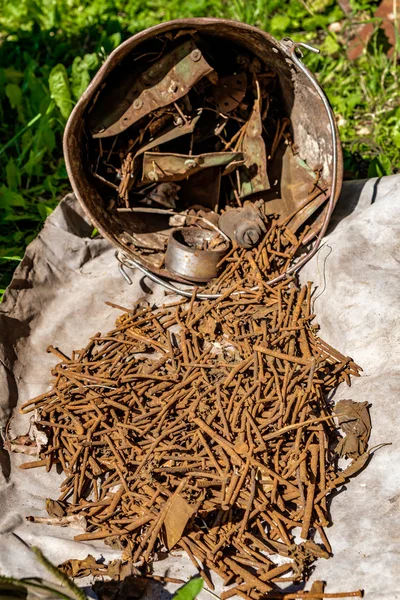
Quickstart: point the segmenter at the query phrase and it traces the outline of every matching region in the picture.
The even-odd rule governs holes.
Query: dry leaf
[[[322,547],[311,540],[297,544],[293,544],[289,548],[289,554],[290,558],[294,559],[294,574],[301,575],[308,566],[315,561],[316,558],[323,558],[327,559],[331,556]]]
[[[366,451],[355,459],[351,463],[341,474],[344,478],[349,478],[354,476],[361,470],[362,470],[367,463],[371,455],[369,451]]]
[[[133,575],[139,575],[140,573],[138,569],[136,569],[131,561],[125,562],[121,560],[117,559],[110,562],[107,567],[106,575],[113,579],[117,579],[122,580],[126,578]]]
[[[216,341],[211,342],[210,356],[221,356],[225,359],[231,361],[231,362],[240,360],[240,355],[236,347],[230,343],[225,336]],[[209,349],[206,343],[205,345],[205,349]]]
[[[109,577],[114,580],[113,583],[115,586],[115,580],[125,580],[134,576],[136,581],[136,576],[140,575],[140,571],[133,565],[132,561],[125,561],[118,559],[112,561],[108,563],[97,562],[95,558],[91,555],[89,555],[84,559],[72,559],[65,562],[60,565],[59,568],[70,577],[76,577],[74,578],[99,575]],[[123,597],[128,597],[129,593]],[[135,595],[131,597],[140,597]]]
[[[104,540],[104,544],[115,550],[123,550],[123,546],[122,545],[119,537],[117,536],[113,536],[115,537],[109,537],[105,539]]]
[[[65,505],[63,502],[57,501],[47,498],[46,499],[46,511],[50,517],[61,517],[65,516],[66,512],[65,511]]]
[[[37,427],[36,423],[40,418],[38,411],[36,410],[34,414],[34,417],[32,425],[30,429],[30,435],[36,443],[37,451],[38,456],[43,448],[48,445],[49,440],[47,434],[41,429]]]
[[[371,425],[368,407],[368,402],[355,402],[351,400],[341,400],[335,406],[333,410],[339,421],[339,425],[346,435],[341,439],[336,447],[336,452],[341,456],[347,456],[351,458],[356,458],[365,452],[366,450],[371,430]]]
[[[307,541],[300,543],[305,553],[309,555],[314,559],[314,557],[319,558],[323,558],[328,559],[330,556],[328,552],[318,544],[311,540],[307,540]]]
[[[103,565],[97,563],[95,558],[91,555],[89,555],[84,559],[71,559],[59,565],[58,568],[68,576],[73,578],[90,576],[93,571],[97,571],[103,567]]]
[[[310,589],[310,594],[316,594],[321,593],[321,596],[317,597],[318,596],[315,596],[314,600],[322,600],[324,591],[325,589],[325,582],[320,580],[315,580],[317,581],[314,581]]]
[[[189,520],[194,513],[193,507],[189,505],[185,499],[178,494],[172,498],[170,505],[165,518],[164,523],[166,542],[166,546],[170,551],[180,539]]]
[[[38,447],[35,440],[31,439],[29,435],[21,435],[11,440],[7,440],[4,444],[5,449],[10,452],[21,453],[28,455],[35,456],[39,453]]]
[[[208,316],[203,319],[202,319],[201,323],[198,327],[199,331],[205,335],[208,336],[212,339],[216,338],[215,337],[216,323],[214,318],[210,316]]]

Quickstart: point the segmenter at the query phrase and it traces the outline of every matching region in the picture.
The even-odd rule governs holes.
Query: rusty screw
[[[195,62],[198,62],[200,59],[202,55],[200,50],[198,49],[196,49],[192,51],[190,57],[191,55],[191,59]]]

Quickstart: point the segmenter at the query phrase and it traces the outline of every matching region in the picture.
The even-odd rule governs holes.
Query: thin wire
[[[329,252],[328,253],[324,258],[322,274],[323,280],[323,287],[321,291],[313,298],[312,308],[312,312],[314,312],[315,303],[318,298],[325,292],[327,286],[326,283],[326,262],[333,250],[331,246],[325,242],[318,250],[319,253],[321,251],[323,247],[325,247],[329,248]],[[317,260],[317,270],[319,275],[321,275],[321,273],[319,267],[319,257],[320,255],[318,253]]]
[[[133,269],[137,268],[146,276],[153,281],[161,285],[170,291],[174,292],[186,297],[191,298],[193,297],[193,291],[184,290],[175,286],[154,274],[141,264],[131,257],[128,257],[120,251],[116,251],[115,255],[120,264],[119,265],[119,269],[125,278],[130,277],[123,271],[123,266]],[[217,299],[223,294],[210,294],[198,293],[195,298],[202,299],[210,299],[212,300]],[[247,290],[232,292],[232,295],[238,295],[247,293],[249,291],[253,292],[259,290],[258,285]],[[190,286],[189,289],[193,290],[195,286]]]
[[[125,271],[123,267],[124,267],[124,263],[119,259],[118,255],[118,251],[117,250],[116,255],[119,264],[118,265],[118,269],[120,273],[125,280],[128,284],[128,285],[132,285],[132,281],[128,274]]]
[[[154,282],[159,284],[168,290],[188,298],[192,298],[193,292],[178,288],[157,276],[141,264],[131,257],[128,257],[118,250],[115,255],[120,264],[119,269],[125,279],[129,278],[130,279],[123,269],[123,266],[133,269],[137,269]],[[195,298],[202,299],[209,299],[213,300],[219,298],[221,294],[206,294],[198,293]],[[190,289],[194,289],[192,285]]]

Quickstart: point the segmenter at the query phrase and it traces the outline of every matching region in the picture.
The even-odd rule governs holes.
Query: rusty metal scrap
[[[182,136],[187,135],[193,132],[201,116],[202,112],[203,111],[199,111],[192,119],[186,122],[179,122],[179,124],[171,127],[165,132],[161,134],[157,137],[152,139],[149,143],[141,147],[135,155],[135,160],[140,156],[147,151],[152,150],[154,147],[159,146],[177,139]]]
[[[286,219],[307,205],[306,210],[293,221],[292,231],[301,238],[303,247],[326,227],[340,191],[343,163],[332,113],[320,88],[299,60],[296,50],[300,45],[286,39],[281,43],[262,31],[241,23],[208,18],[177,21],[138,33],[121,45],[106,61],[80,100],[67,125],[64,142],[67,169],[74,190],[85,211],[101,234],[137,264],[159,276],[180,281],[164,268],[151,268],[144,252],[133,244],[127,245],[123,240],[124,234],[135,232],[145,236],[155,230],[148,221],[126,216],[119,209],[152,206],[149,196],[156,182],[141,186],[143,148],[189,156],[217,152],[239,152],[257,97],[261,105],[262,140],[267,158],[265,169],[271,188],[245,197],[253,201],[263,200],[265,214]],[[171,95],[167,104],[160,100],[146,114],[126,128],[106,137],[96,136],[116,124],[146,89],[154,99],[154,89],[180,60],[178,49],[185,44],[199,51],[194,58],[203,57],[212,71],[200,77],[179,99]],[[200,195],[203,180],[195,174],[184,179],[174,207],[177,212],[210,208],[220,217],[227,208],[239,208],[243,202],[240,196],[244,179],[241,167],[237,165],[232,172],[217,170],[204,176],[208,188]],[[305,263],[320,243],[319,238],[313,248],[289,267],[291,272]],[[169,131],[173,137],[159,145],[159,138]],[[129,153],[135,157],[130,169],[124,161]],[[202,118],[193,126],[193,121],[200,112]],[[183,135],[182,126],[191,131]],[[173,52],[176,58],[167,63]],[[301,235],[308,228],[307,236]]]
[[[245,202],[243,207],[235,209],[227,210],[220,217],[218,223],[219,228],[241,247],[250,248],[256,245],[261,239],[266,231],[266,225],[263,213],[259,210],[256,203]]]
[[[214,167],[228,167],[231,165],[235,167],[244,163],[244,155],[240,152],[217,152],[198,155],[182,155],[170,153],[152,152],[145,152],[143,160],[143,170],[141,184],[147,184],[156,181],[179,181],[188,177],[202,170]]]
[[[237,108],[244,98],[246,94],[248,83],[246,73],[240,73],[221,77],[219,80],[214,92],[214,96],[219,110],[223,113],[228,113]]]
[[[93,132],[93,137],[99,138],[112,136],[120,133],[154,110],[168,105],[182,98],[196,83],[201,78],[211,73],[213,69],[207,62],[192,40],[188,40],[176,49],[151,66],[137,81],[134,90],[130,93],[135,98],[131,105],[117,121],[105,129],[99,124]]]
[[[217,232],[195,227],[177,228],[169,238],[167,250],[165,257],[165,265],[171,271],[192,282],[206,282],[216,277],[218,273],[218,265],[226,254],[229,248],[227,241]]]
[[[340,435],[334,421],[335,412],[326,397],[338,384],[360,374],[360,367],[320,339],[311,309],[312,284],[300,288],[290,279],[272,287],[265,284],[273,264],[273,247],[264,256],[271,266],[258,269],[259,258],[268,246],[269,231],[255,250],[235,249],[225,259],[226,270],[207,287],[223,290],[221,298],[212,301],[178,300],[155,308],[142,301],[123,311],[112,331],[94,336],[84,348],[67,356],[49,347],[62,361],[52,370],[55,378],[52,389],[22,406],[21,412],[37,411],[37,427],[45,433],[48,441],[36,460],[21,467],[61,468],[66,473],[58,502],[62,509],[61,518],[74,515],[85,518],[86,531],[75,536],[76,541],[102,540],[122,550],[122,560],[145,566],[163,549],[179,548],[186,552],[209,586],[213,587],[209,572],[216,572],[233,588],[223,594],[224,599],[236,593],[246,598],[283,597],[279,585],[306,580],[317,557],[329,557],[332,552],[324,529],[331,523],[327,501],[330,494],[360,468],[357,462],[341,472],[331,445]],[[303,541],[296,543],[295,532],[300,528]]]
[[[243,168],[240,171],[242,181],[240,195],[242,197],[246,197],[253,194],[266,191],[270,189],[270,185],[267,173],[267,160],[265,144],[263,138],[263,129],[261,113],[262,112],[260,86],[256,80],[256,96],[254,103],[253,110],[245,128],[241,148],[246,158]]]

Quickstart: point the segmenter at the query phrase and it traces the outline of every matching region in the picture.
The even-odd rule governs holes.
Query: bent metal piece
[[[247,77],[245,73],[234,75],[229,75],[221,78],[218,83],[215,90],[214,95],[218,107],[221,112],[225,114],[230,112],[236,108],[240,103],[244,99],[247,87]]]
[[[146,152],[153,149],[155,147],[169,142],[185,135],[187,135],[193,132],[201,116],[201,110],[199,110],[198,114],[189,121],[181,124],[172,128],[165,132],[165,131],[156,138],[151,141],[147,144],[141,147],[136,154],[134,158],[136,160],[140,156]]]
[[[219,228],[232,240],[242,247],[246,248],[250,248],[259,243],[263,235],[266,231],[266,227],[257,208],[253,203],[246,201],[243,207],[227,210],[220,216],[218,224]]]
[[[204,58],[201,52],[195,45],[191,39],[168,54],[157,63],[151,66],[138,80],[132,94],[137,96],[131,105],[117,121],[105,129],[100,124],[95,127],[93,133],[94,138],[114,136],[122,132],[152,111],[170,104],[185,96],[192,87],[203,77],[211,73],[213,69]],[[167,74],[152,87],[146,87],[146,82],[156,80],[163,68],[168,70]]]
[[[227,166],[231,167],[243,164],[244,160],[244,155],[240,152],[212,152],[199,155],[183,155],[172,153],[161,153],[145,152],[144,155],[143,165],[142,184],[147,184],[156,181],[178,181],[183,179],[206,168]]]
[[[247,123],[241,148],[246,158],[246,162],[241,170],[241,189],[240,196],[243,198],[258,192],[262,192],[270,189],[270,185],[267,173],[267,160],[265,144],[262,137],[263,127],[261,113],[261,97],[259,84],[256,80],[257,97],[254,102],[253,110],[250,119]]]

